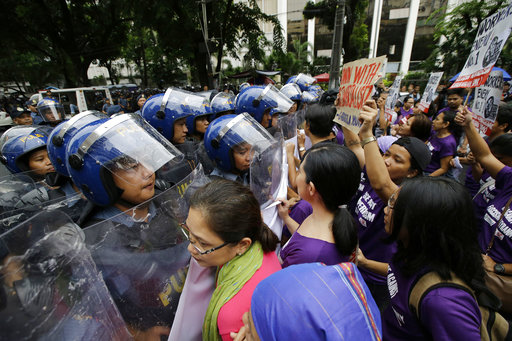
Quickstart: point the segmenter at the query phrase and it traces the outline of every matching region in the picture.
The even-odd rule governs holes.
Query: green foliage
[[[266,70],[275,70],[281,71],[285,77],[303,72],[307,73],[311,73],[312,66],[307,59],[311,57],[311,53],[308,49],[309,43],[307,42],[302,43],[298,40],[292,40],[292,49],[286,53],[274,50],[269,56],[264,58],[263,63],[263,68]]]
[[[446,8],[442,8],[434,13],[429,17],[429,21],[435,23],[434,37],[436,45],[432,53],[421,66],[428,72],[440,70],[445,70],[445,76],[453,75],[461,71],[471,50],[472,45],[475,38],[479,24],[487,17],[495,13],[501,8],[507,5],[508,1],[502,0],[474,0],[464,3],[456,7],[448,14],[443,14]],[[503,50],[505,57],[501,59],[507,61],[508,52]],[[438,44],[442,36],[446,37],[446,40],[440,44]]]

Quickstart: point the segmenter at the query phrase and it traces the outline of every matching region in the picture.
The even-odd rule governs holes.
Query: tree
[[[434,37],[436,46],[434,47],[433,51],[422,66],[427,72],[443,69],[449,76],[461,71],[471,50],[473,42],[476,36],[478,27],[485,18],[495,13],[501,8],[507,5],[508,1],[502,0],[472,0],[455,7],[451,12],[447,13],[444,7],[433,13],[428,20],[435,23]],[[506,61],[510,54],[512,46],[509,43],[502,53]],[[440,40],[442,36],[446,37],[444,41]]]
[[[72,1],[60,0],[4,0],[2,6],[4,17],[8,18],[8,23],[0,28],[4,43],[13,51],[24,54],[30,53],[36,55],[38,59],[50,62],[58,68],[68,87],[88,84],[87,71],[91,62],[96,59],[104,60],[118,56],[122,45],[126,37],[128,18],[123,17],[124,0],[76,0]]]
[[[362,58],[368,54],[368,28],[365,23],[366,15],[366,10],[368,6],[368,0],[346,0],[345,5],[345,14],[346,22],[343,28],[343,48],[345,52],[344,61],[349,62]],[[334,29],[335,15],[335,11],[338,0],[323,0],[315,3],[309,0],[304,9],[304,16],[306,19],[319,18],[332,30]]]
[[[292,40],[292,50],[285,53],[278,51],[273,51],[269,56],[264,59],[263,66],[265,70],[277,70],[282,71],[284,75],[290,75],[297,74],[301,72],[310,73],[311,71],[311,65],[308,60],[312,53],[308,50],[309,43],[307,42],[301,43],[300,40]]]

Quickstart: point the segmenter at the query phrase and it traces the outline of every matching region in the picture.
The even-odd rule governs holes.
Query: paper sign
[[[484,84],[510,34],[512,27],[512,1],[508,6],[500,10],[493,15],[486,18],[480,25],[469,56],[460,74],[451,88],[474,88]]]
[[[389,89],[389,94],[386,100],[385,107],[386,120],[391,123],[395,123],[393,121],[393,117],[395,113],[394,108],[397,101],[400,95],[400,86],[402,78],[401,76],[396,76],[396,77],[392,85]]]
[[[339,96],[340,99],[337,108],[337,112],[334,121],[340,124],[358,134],[360,128],[359,113],[365,103],[370,97],[373,91],[374,85],[379,78],[379,72],[386,61],[386,56],[382,56],[377,58],[367,59],[361,59],[344,65],[341,78]]]
[[[501,98],[503,86],[503,75],[501,71],[497,70],[498,71],[492,71],[487,79],[486,83],[475,90],[475,99],[473,105],[473,122],[477,130],[486,135],[489,136],[493,124],[496,118],[498,110],[498,106]]]
[[[419,104],[418,103],[418,107],[421,111],[425,112],[430,106],[431,102],[435,99],[436,93],[437,88],[441,79],[443,75],[443,72],[437,72],[435,73],[431,73],[430,77]]]

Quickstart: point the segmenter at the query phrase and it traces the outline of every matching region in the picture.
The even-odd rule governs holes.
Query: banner
[[[486,81],[485,84],[475,90],[475,99],[472,110],[473,110],[473,121],[476,128],[481,133],[489,136],[493,124],[497,116],[498,108],[502,93],[503,85],[503,75],[501,71],[492,71]]]
[[[431,73],[430,77],[419,104],[418,103],[418,107],[421,111],[425,112],[429,107],[431,103],[435,98],[437,88],[441,79],[443,75],[443,72],[437,72],[435,73]]]
[[[479,26],[478,31],[468,58],[463,69],[454,83],[450,88],[474,88],[484,84],[500,54],[503,47],[508,39],[512,26],[512,1],[508,6],[500,10],[492,16],[486,18]]]
[[[359,113],[365,103],[371,96],[375,82],[379,79],[379,72],[387,60],[386,55],[371,59],[362,59],[349,63],[345,64],[342,71],[339,94],[339,102],[337,108],[337,112],[334,121],[357,133],[358,133],[360,128]]]
[[[401,76],[396,76],[396,77],[392,85],[389,89],[389,94],[386,100],[385,106],[385,110],[386,120],[391,123],[393,123],[393,116],[396,114],[394,110],[395,105],[397,101],[400,96],[400,86],[402,78]]]

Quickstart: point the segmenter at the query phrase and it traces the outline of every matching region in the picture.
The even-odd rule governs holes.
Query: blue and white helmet
[[[204,141],[206,151],[209,157],[216,162],[217,166],[221,169],[229,172],[235,170],[235,164],[233,158],[233,148],[241,145],[245,143],[256,153],[260,153],[270,147],[274,141],[273,137],[268,133],[266,129],[257,122],[247,113],[243,113],[238,115],[225,115],[218,118],[211,123],[206,131]]]
[[[291,100],[294,101],[301,101],[301,97],[302,91],[298,85],[294,83],[290,83],[285,85],[280,89],[281,94],[282,93]]]
[[[101,121],[103,122],[108,120],[108,116],[97,111],[85,111],[76,115],[70,119],[61,123],[55,127],[49,137],[47,147],[48,151],[48,155],[55,169],[58,173],[69,177],[67,166],[67,161],[66,148],[68,143],[76,132],[92,122]]]
[[[43,121],[47,123],[57,123],[65,119],[65,111],[63,105],[58,101],[54,99],[49,98],[45,98],[39,101],[36,108]]]
[[[142,117],[152,126],[166,138],[170,141],[172,141],[174,134],[174,123],[178,120],[193,115],[193,111],[190,109],[187,98],[192,96],[196,97],[200,97],[190,92],[175,88],[168,88],[165,93],[162,93],[151,96],[145,103],[142,109]],[[205,100],[202,96],[200,100]]]
[[[211,105],[213,116],[212,114],[211,121],[218,117],[224,114],[233,114],[235,111],[235,98],[232,93],[219,92],[211,101]]]
[[[314,77],[306,75],[302,73],[299,74],[295,76],[291,76],[287,81],[286,84],[294,83],[298,85],[302,91],[307,91],[309,86],[315,83],[317,81]]]
[[[182,155],[178,150],[151,126],[138,115],[134,114],[122,114],[93,127],[94,123],[79,130],[70,141],[67,149],[68,161],[68,171],[74,183],[88,199],[100,206],[109,206],[116,202],[122,195],[122,190],[116,186],[114,179],[130,183],[129,179],[122,177],[127,172],[132,172],[142,167],[151,174],[164,167],[172,160]]]

